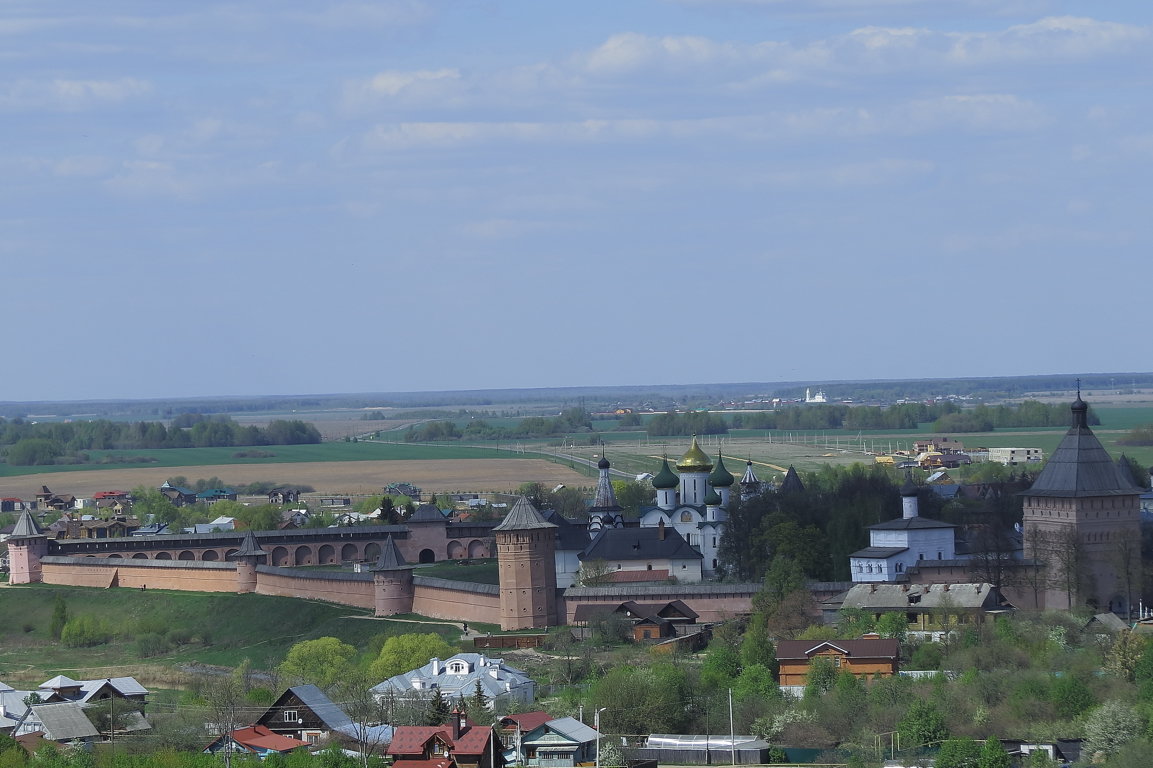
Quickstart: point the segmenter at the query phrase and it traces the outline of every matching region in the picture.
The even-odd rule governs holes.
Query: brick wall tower
[[[414,587],[412,570],[414,566],[407,564],[390,534],[382,546],[381,554],[377,563],[371,570],[373,574],[375,616],[379,617],[411,612],[413,608],[414,596]]]
[[[10,583],[15,584],[33,583],[42,581],[41,558],[48,553],[48,539],[26,508],[19,518],[12,534],[7,540],[9,553]]]
[[[251,530],[246,533],[239,550],[231,554],[229,558],[236,561],[236,580],[237,592],[243,594],[255,592],[257,587],[258,578],[256,568],[267,556],[267,552],[262,549],[256,540]]]
[[[506,631],[528,628],[543,628],[556,623],[555,525],[546,521],[525,497],[521,497],[500,524],[494,528],[498,556],[501,629]]]
[[[1085,605],[1127,617],[1141,593],[1140,490],[1120,471],[1087,424],[1087,406],[1078,393],[1072,405],[1072,425],[1029,490],[1023,492],[1025,555],[1039,562],[1038,583],[1046,608],[1064,609]]]

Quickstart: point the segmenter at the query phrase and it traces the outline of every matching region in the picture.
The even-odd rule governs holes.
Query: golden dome
[[[682,473],[687,472],[711,472],[713,465],[706,454],[700,448],[694,434],[691,447],[676,464],[677,470]]]

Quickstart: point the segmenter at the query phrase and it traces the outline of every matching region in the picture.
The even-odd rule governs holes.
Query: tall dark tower
[[[1072,425],[1029,490],[1023,492],[1025,556],[1036,559],[1043,567],[1043,608],[1066,608],[1085,605],[1127,617],[1140,593],[1141,575],[1140,490],[1125,478],[1087,424],[1088,407],[1078,394],[1072,405]]]
[[[556,624],[556,602],[555,525],[546,521],[523,495],[499,525],[494,528],[498,557],[501,629],[506,631],[528,628],[542,628]]]

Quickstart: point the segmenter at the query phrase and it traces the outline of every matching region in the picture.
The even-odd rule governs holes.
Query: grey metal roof
[[[1141,491],[1123,476],[1114,462],[1087,424],[1087,405],[1078,397],[1072,405],[1073,424],[1047,462],[1030,489],[1022,492],[1023,496],[1062,497],[1087,497],[1129,495],[1139,495]]]
[[[869,526],[868,529],[873,530],[901,530],[947,528],[956,528],[955,525],[923,517],[918,516],[910,518],[900,518]]]
[[[873,584],[859,584],[850,589],[843,602],[843,607],[848,608],[923,610],[936,608],[969,609],[1000,607],[1001,602],[995,589],[988,583],[913,585],[877,583]]]
[[[606,459],[602,458],[599,466],[603,465],[599,474],[593,505],[587,510],[591,514],[609,512],[618,512],[622,509],[617,502],[609,473],[610,464]]]
[[[602,529],[580,556],[583,561],[602,559],[607,561],[630,560],[657,558],[680,559],[703,559],[702,554],[690,546],[673,527],[648,527],[646,528],[614,528]]]
[[[21,514],[16,523],[10,538],[19,538],[43,536],[44,532],[39,526],[28,510],[24,509]]]
[[[597,740],[598,732],[593,728],[572,717],[563,717],[546,722],[543,726],[577,743],[587,743]]]
[[[380,558],[371,571],[384,571],[401,570],[414,567],[407,563],[398,548],[391,534],[390,534],[382,546]]]
[[[429,502],[418,506],[411,517],[406,521],[409,523],[427,523],[434,522],[441,523],[445,522],[446,518],[439,508]]]
[[[293,686],[287,690],[294,695],[305,705],[331,730],[339,730],[352,725],[351,718],[315,685],[307,685]]]
[[[60,556],[53,555],[41,557],[41,562],[47,564],[59,564],[74,565],[78,563],[88,566],[116,568],[129,565],[134,568],[150,568],[161,569],[184,568],[210,570],[235,570],[235,565],[231,563],[214,561],[129,559],[116,557],[74,556]]]
[[[41,722],[47,738],[54,741],[66,741],[75,739],[95,737],[99,735],[98,731],[85,715],[81,706],[75,702],[63,702],[59,703],[34,705],[33,709],[36,716]]]
[[[492,530],[497,531],[532,530],[551,528],[556,528],[554,524],[546,521],[525,496],[521,496],[501,523]]]
[[[655,599],[659,596],[674,594],[679,598],[688,597],[701,597],[725,595],[750,595],[759,592],[763,587],[761,583],[729,584],[680,583],[673,585],[660,585],[630,584],[606,586],[573,586],[564,590],[565,598],[614,598],[633,599],[648,595]]]
[[[859,558],[876,558],[883,559],[908,551],[908,547],[867,547],[851,554],[850,557]]]

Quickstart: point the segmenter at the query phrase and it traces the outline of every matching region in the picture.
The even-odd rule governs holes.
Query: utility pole
[[[600,722],[600,714],[608,708],[600,708],[595,711],[594,718],[594,728],[597,733],[594,768],[600,768],[600,743],[601,739]]]

